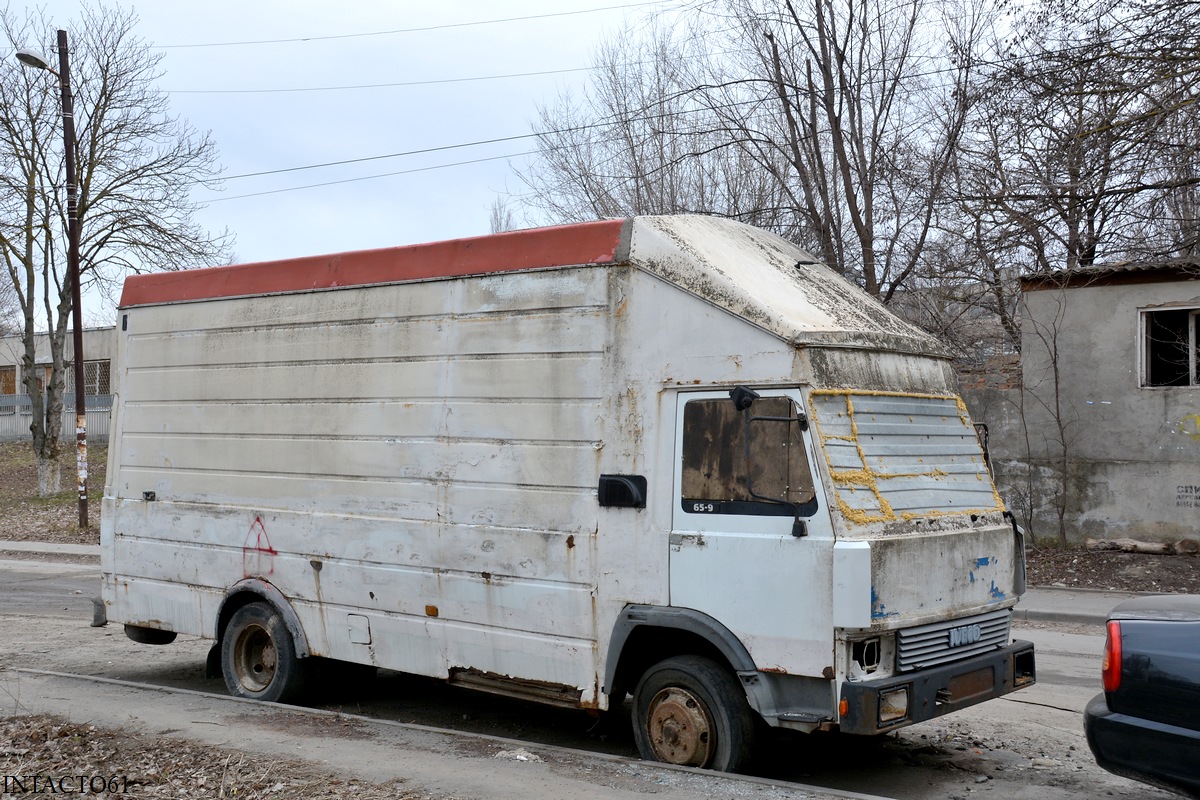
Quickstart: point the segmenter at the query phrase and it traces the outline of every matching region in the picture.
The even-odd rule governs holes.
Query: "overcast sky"
[[[488,234],[491,204],[498,194],[523,191],[510,165],[523,163],[533,144],[528,136],[539,105],[585,83],[591,54],[603,36],[675,2],[646,3],[635,0],[442,0],[436,3],[402,0],[145,0],[131,5],[141,19],[135,32],[163,52],[161,88],[169,93],[172,110],[215,138],[227,179],[221,192],[198,191],[195,197],[208,203],[198,220],[209,229],[229,228],[236,236],[236,261],[247,262]],[[56,0],[37,4],[58,27],[77,19],[80,3]],[[307,169],[299,168],[355,159],[372,159],[353,164]],[[428,153],[378,158],[433,148],[453,148]],[[237,177],[271,170],[293,170],[259,177]],[[508,138],[479,146],[452,146]],[[85,302],[93,321],[98,309]]]

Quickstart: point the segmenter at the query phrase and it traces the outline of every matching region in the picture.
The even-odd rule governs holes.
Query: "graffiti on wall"
[[[259,576],[263,577],[271,575],[274,570],[274,557],[279,554],[271,545],[264,526],[260,517],[256,517],[245,538],[243,545],[243,577]]]
[[[1176,506],[1180,508],[1200,508],[1200,485],[1190,485],[1184,484],[1176,486],[1177,499]]]

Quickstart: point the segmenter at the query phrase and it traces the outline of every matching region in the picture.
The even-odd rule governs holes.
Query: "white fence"
[[[0,441],[17,441],[31,438],[30,426],[32,419],[30,398],[26,395],[0,395]],[[86,397],[88,442],[107,441],[112,397],[108,395],[95,395]],[[61,440],[69,444],[74,441],[75,421],[74,396],[64,399]]]

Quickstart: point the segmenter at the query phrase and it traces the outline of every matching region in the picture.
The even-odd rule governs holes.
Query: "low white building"
[[[85,394],[87,398],[89,440],[105,440],[107,436],[110,396],[110,363],[116,328],[109,326],[84,329],[84,368]],[[20,440],[30,435],[30,400],[24,387],[25,369],[22,363],[26,348],[20,335],[0,337],[0,441]],[[35,369],[39,385],[45,387],[50,379],[51,355],[48,333],[38,334],[35,344]],[[74,415],[74,370],[67,369],[64,396],[64,413]],[[65,345],[65,358],[69,366],[74,358],[73,337],[68,333]],[[73,431],[74,419],[66,419],[62,430]]]

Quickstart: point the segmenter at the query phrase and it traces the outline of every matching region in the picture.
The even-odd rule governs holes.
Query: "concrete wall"
[[[1023,296],[1022,387],[967,384],[963,392],[975,421],[989,424],[992,457],[1006,502],[1038,539],[1134,538],[1152,541],[1170,541],[1200,535],[1200,386],[1141,387],[1143,347],[1140,311],[1165,304],[1200,306],[1200,280],[1179,278],[1173,280],[1104,282],[1066,288],[1027,288]]]

